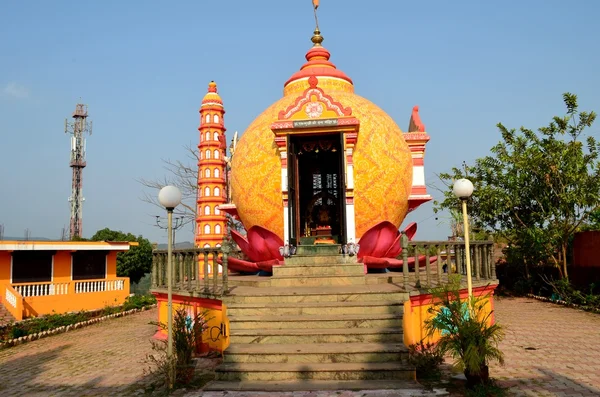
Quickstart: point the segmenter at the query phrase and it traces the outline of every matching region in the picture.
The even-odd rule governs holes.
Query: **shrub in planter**
[[[423,341],[408,346],[409,352],[409,356],[408,360],[411,365],[415,366],[416,372],[417,379],[431,379],[440,377],[440,366],[444,361],[444,354],[438,349],[436,344],[426,343]]]
[[[467,387],[473,387],[479,384],[489,384],[489,372],[488,365],[491,360],[495,360],[503,364],[503,355],[497,346],[503,336],[503,331],[499,324],[489,324],[491,312],[485,313],[485,307],[488,301],[488,296],[474,296],[461,302],[460,297],[460,276],[452,277],[448,284],[432,291],[433,299],[433,304],[429,311],[432,317],[425,322],[425,328],[429,337],[440,334],[437,346],[442,354],[450,354],[455,361],[454,365],[456,369],[463,371],[467,379]]]
[[[206,328],[207,320],[205,312],[195,314],[184,307],[181,307],[175,311],[173,318],[173,356],[170,360],[167,354],[167,341],[153,342],[152,347],[157,354],[151,354],[147,356],[145,362],[150,365],[144,372],[151,375],[158,375],[156,384],[155,386],[161,387],[180,386],[189,384],[192,380],[195,374],[195,366],[194,357],[197,347],[202,341],[202,334]],[[157,323],[162,329],[167,330],[167,324],[161,323]]]

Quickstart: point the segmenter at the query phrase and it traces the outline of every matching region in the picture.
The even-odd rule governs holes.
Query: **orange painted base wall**
[[[424,330],[424,323],[432,316],[427,312],[432,306],[432,294],[423,294],[421,295],[411,296],[409,300],[404,303],[403,325],[404,335],[404,342],[406,346],[417,343],[421,341],[426,342],[435,342],[440,337],[435,335],[429,339]],[[497,285],[489,285],[489,286],[473,288],[473,296],[488,296],[488,300],[485,307],[485,313],[493,312],[494,306],[494,291]],[[467,298],[468,294],[466,289],[460,291],[461,300]],[[495,321],[493,313],[490,317],[491,324]]]
[[[190,314],[196,315],[204,312],[207,323],[207,328],[202,336],[201,352],[214,351],[222,352],[228,347],[230,342],[229,333],[229,323],[226,306],[220,300],[186,297],[173,294],[172,298],[173,304],[173,314],[180,308],[184,307]],[[158,305],[158,322],[166,325],[168,321],[168,300],[167,294],[159,293],[152,293],[156,296]],[[155,338],[162,339],[167,339],[167,331],[159,327],[159,331],[155,334]],[[224,336],[221,331],[223,328],[225,332]]]
[[[118,291],[107,291],[76,294],[47,296],[27,297],[23,298],[24,318],[56,313],[64,313],[78,311],[86,311],[100,309],[110,306],[118,306],[123,304],[129,295],[129,280],[127,277],[124,290]]]

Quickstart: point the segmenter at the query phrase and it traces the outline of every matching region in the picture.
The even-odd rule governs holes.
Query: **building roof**
[[[109,251],[127,251],[130,247],[139,245],[139,242],[122,242],[90,241],[0,241],[0,251],[48,251],[46,250],[57,251],[61,250],[64,251],[102,250]]]

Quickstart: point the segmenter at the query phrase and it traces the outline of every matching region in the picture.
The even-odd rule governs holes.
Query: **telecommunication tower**
[[[70,240],[77,236],[81,236],[82,232],[82,211],[84,198],[82,194],[83,170],[86,166],[86,155],[85,157],[86,146],[85,133],[92,134],[92,123],[87,121],[87,105],[81,104],[77,104],[74,112],[72,116],[74,122],[70,122],[65,118],[65,133],[71,134],[71,145],[70,166],[72,169],[72,192],[69,198],[70,206]]]

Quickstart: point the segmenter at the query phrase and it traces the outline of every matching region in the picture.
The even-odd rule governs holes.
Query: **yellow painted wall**
[[[439,335],[435,335],[429,339],[424,329],[425,322],[433,316],[428,311],[432,304],[432,298],[430,294],[424,294],[412,297],[404,303],[403,327],[404,333],[404,342],[406,346],[420,342],[431,343],[435,342],[439,339]],[[492,312],[494,305],[494,299],[493,295],[496,285],[483,287],[473,288],[473,296],[488,296],[488,300],[485,306],[485,314]],[[467,289],[460,291],[461,299],[466,299],[467,295]],[[494,323],[494,315],[490,316],[490,322]]]
[[[205,312],[205,318],[207,321],[207,327],[202,336],[202,351],[223,351],[228,347],[230,342],[229,333],[229,323],[226,306],[221,301],[217,300],[198,298],[191,298],[175,295],[173,297],[173,314],[180,308],[184,307],[195,315]],[[168,321],[168,315],[167,294],[156,294],[158,305],[158,322],[166,325]],[[162,339],[167,339],[167,331],[160,328],[155,337]],[[222,335],[220,331],[222,322],[225,325],[226,335]]]

